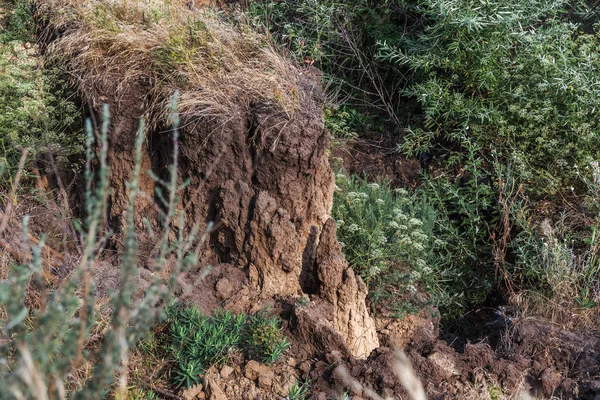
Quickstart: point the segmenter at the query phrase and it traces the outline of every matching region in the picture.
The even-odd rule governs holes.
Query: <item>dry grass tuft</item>
[[[566,330],[596,334],[600,333],[600,307],[596,306],[592,307],[574,307],[573,300],[579,294],[572,290],[565,290],[567,293],[561,293],[550,298],[536,291],[522,291],[511,296],[509,300],[510,304],[516,306],[521,317],[531,317],[548,321]],[[567,289],[571,289],[573,286],[566,283],[562,286]],[[568,296],[569,291],[573,292],[572,296]]]
[[[141,84],[148,88],[147,109],[151,121],[164,120],[168,116],[171,96],[177,89],[180,93],[179,106],[181,117],[187,121],[198,118],[225,121],[254,103],[265,104],[277,111],[281,111],[291,119],[304,91],[301,84],[303,72],[274,49],[264,37],[251,30],[242,20],[206,8],[190,10],[183,1],[165,0],[86,0],[51,0],[38,3],[38,14],[48,18],[52,29],[63,33],[48,48],[49,59],[67,67],[81,89],[117,87],[116,97],[125,93],[135,84]]]

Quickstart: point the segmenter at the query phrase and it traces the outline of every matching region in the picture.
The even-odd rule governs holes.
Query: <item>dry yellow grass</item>
[[[164,119],[168,114],[170,98],[177,89],[180,93],[179,106],[182,117],[215,119],[225,121],[254,103],[271,106],[274,112],[284,112],[291,120],[295,109],[305,91],[300,89],[303,73],[300,68],[285,58],[263,38],[242,21],[207,8],[189,9],[185,1],[163,0],[52,0],[38,2],[38,13],[49,20],[51,29],[61,32],[60,37],[49,45],[48,54],[50,60],[66,67],[81,89],[117,84],[117,93],[130,90],[132,84],[142,84],[148,87],[146,115]]]

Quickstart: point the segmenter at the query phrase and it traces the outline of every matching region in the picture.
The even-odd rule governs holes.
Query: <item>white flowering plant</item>
[[[434,266],[435,249],[444,246],[444,242],[434,237],[433,232],[436,217],[433,209],[424,199],[401,188],[392,190],[387,182],[370,183],[366,180],[340,172],[336,176],[336,190],[334,200],[333,214],[338,226],[338,234],[344,253],[350,264],[360,275],[369,287],[373,299],[386,299],[395,304],[394,309],[405,311],[410,304],[405,298],[420,287],[428,291],[438,286],[437,281],[440,275]]]

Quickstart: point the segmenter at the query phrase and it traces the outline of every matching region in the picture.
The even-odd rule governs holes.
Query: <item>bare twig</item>
[[[10,220],[13,207],[15,202],[14,198],[15,198],[17,188],[23,172],[28,153],[28,149],[24,148],[22,151],[16,175],[11,187],[11,190],[8,196],[5,209],[4,211],[0,211],[2,214],[2,218],[0,224],[0,235],[4,232],[7,227]]]

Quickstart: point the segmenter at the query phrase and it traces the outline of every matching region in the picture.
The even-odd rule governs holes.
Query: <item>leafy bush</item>
[[[423,0],[416,9],[424,21],[421,29],[396,45],[380,42],[379,59],[414,70],[415,82],[402,92],[417,101],[422,108],[421,119],[414,128],[408,130],[402,148],[405,153],[414,155],[424,151],[441,151],[440,144],[451,150],[445,153],[447,166],[461,165],[465,160],[465,142],[474,143],[478,148],[477,158],[488,164],[487,171],[493,174],[492,162],[511,163],[531,194],[554,194],[576,182],[576,174],[572,166],[586,164],[600,157],[597,143],[600,117],[600,46],[598,25],[587,34],[583,26],[565,20],[563,10],[569,3],[563,0],[505,1],[488,1],[481,4],[468,1]]]
[[[437,216],[430,204],[424,199],[403,189],[392,190],[387,182],[372,183],[360,178],[339,172],[336,176],[336,188],[332,213],[338,225],[338,237],[347,260],[369,286],[371,298],[376,301],[383,301],[398,314],[408,311],[416,311],[415,306],[422,307],[428,302],[423,299],[419,300],[416,296],[406,297],[417,292],[418,287],[422,287],[433,296],[432,300],[437,304],[445,303],[452,294],[442,284],[447,278],[448,271],[438,270],[439,261],[437,255],[445,246],[445,242],[437,237],[434,232]]]
[[[340,84],[349,104],[367,105],[372,113],[383,112],[404,133],[399,149],[405,156],[414,157],[426,152],[434,156],[435,170],[417,190],[437,212],[430,233],[445,243],[434,263],[438,271],[444,271],[443,285],[453,296],[443,308],[449,319],[458,315],[462,308],[480,305],[498,285],[496,242],[501,233],[500,181],[504,178],[503,171],[509,168],[522,184],[528,202],[554,201],[556,206],[574,189],[579,193],[589,193],[589,188],[581,183],[581,175],[591,179],[591,172],[576,169],[600,160],[600,149],[597,145],[600,129],[600,27],[597,10],[580,0],[521,0],[473,2],[468,0],[411,0],[307,1],[286,0],[253,2],[250,9],[256,25],[262,27],[292,51],[299,60],[322,68],[328,83]],[[362,196],[364,215],[357,213],[356,219],[371,217],[372,226],[354,225],[365,229],[350,234],[347,223],[338,230],[348,258],[377,295],[373,277],[383,276],[389,258],[407,259],[381,242],[391,234],[378,227],[382,220],[367,204],[378,198],[366,190]],[[353,116],[344,109],[326,108],[326,125],[335,136],[342,137],[364,133],[353,125]],[[518,245],[505,247],[505,259],[513,260]],[[529,234],[516,228],[505,239],[511,241],[516,233],[520,240]],[[337,202],[337,217],[345,224],[348,217]],[[526,226],[534,226],[536,216],[530,214]]]
[[[586,5],[578,1],[491,1],[476,3],[465,0],[421,0],[413,3],[409,10],[420,23],[394,43],[379,41],[379,60],[411,71],[411,82],[401,94],[419,103],[420,109],[405,132],[400,149],[406,155],[415,156],[423,152],[435,154],[438,173],[422,187],[438,213],[438,235],[445,240],[449,266],[459,271],[455,287],[461,287],[465,304],[479,305],[494,286],[497,275],[494,269],[494,241],[501,233],[499,199],[502,195],[498,182],[504,178],[503,172],[509,168],[522,184],[527,202],[560,198],[574,187],[584,192],[576,165],[586,165],[600,158],[600,151],[597,145],[600,119],[600,87],[598,79],[600,64],[599,27],[594,13],[583,14]],[[533,232],[528,228],[519,234],[515,247],[508,246],[508,252],[516,251],[518,259],[523,239],[538,249]],[[529,214],[525,227],[535,226],[535,215]],[[513,236],[509,231],[507,238],[509,242]]]
[[[203,315],[195,306],[183,307],[176,305],[167,310],[167,317],[169,321],[169,332],[166,339],[166,347],[176,363],[175,376],[175,382],[178,387],[189,387],[201,382],[202,376],[211,366],[227,363],[228,359],[232,352],[246,351],[251,358],[255,358],[269,364],[275,362],[288,347],[289,343],[279,327],[279,320],[275,317],[268,316],[266,309],[251,316],[240,314],[236,315],[227,311],[219,311],[210,317]]]
[[[364,137],[366,132],[373,132],[375,131],[384,132],[384,126],[380,119],[373,115],[361,112],[354,108],[347,105],[327,105],[323,107],[325,126],[329,131],[333,137],[343,139],[350,139],[358,137]]]
[[[337,222],[339,239],[349,262],[368,284],[376,276],[387,269],[391,262],[405,263],[420,269],[426,268],[428,255],[433,245],[432,225],[435,215],[432,209],[412,196],[404,189],[392,190],[387,182],[377,183],[370,183],[355,176],[348,176],[343,173],[337,173],[336,192],[332,214]]]
[[[53,154],[58,162],[66,163],[70,155],[83,154],[85,140],[79,110],[72,99],[72,93],[58,70],[40,68],[41,60],[32,48],[26,48],[24,41],[34,42],[33,31],[33,19],[29,2],[18,1],[10,14],[6,34],[0,36],[0,112],[0,156],[6,168],[6,174],[3,179],[4,186],[9,185],[15,175],[22,149],[28,149],[30,154],[29,160],[35,160],[39,154],[48,152]]]
[[[338,138],[354,138],[358,136],[357,130],[356,119],[354,116],[355,111],[352,109],[348,110],[344,108],[334,107],[324,107],[324,113],[325,127],[328,129],[332,136]]]
[[[9,1],[7,5],[10,11],[6,24],[7,29],[0,33],[0,41],[5,42],[12,40],[31,41],[35,40],[35,24],[32,11],[32,2],[28,0],[16,0],[12,1]]]

